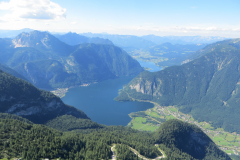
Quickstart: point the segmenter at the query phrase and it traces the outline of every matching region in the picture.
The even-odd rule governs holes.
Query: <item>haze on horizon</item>
[[[81,0],[78,1],[74,0],[16,0],[0,0],[0,30],[17,30],[25,28],[31,28],[31,29],[54,32],[73,32],[82,33],[86,32],[99,33],[105,32],[111,34],[137,35],[137,36],[153,34],[160,36],[166,36],[170,35],[179,36],[194,36],[198,35],[203,36],[217,36],[233,38],[240,38],[240,22],[237,17],[240,17],[240,12],[239,8],[240,4],[240,0],[213,0],[209,1],[205,0],[170,0],[166,1],[162,0],[130,0],[132,1],[124,0],[119,1],[115,0],[87,0],[89,1]]]

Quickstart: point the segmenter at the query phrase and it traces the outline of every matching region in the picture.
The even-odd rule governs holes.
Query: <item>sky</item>
[[[135,35],[139,36],[153,34],[159,36],[194,36],[198,35],[203,36],[217,36],[233,38],[240,38],[240,0],[0,0],[0,30],[17,30],[27,28],[44,31],[57,32],[69,32],[84,33],[88,32],[97,33],[104,33],[126,35]]]

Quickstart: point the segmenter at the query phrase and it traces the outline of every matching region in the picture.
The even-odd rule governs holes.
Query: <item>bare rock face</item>
[[[67,105],[62,102],[60,98],[47,91],[40,90],[35,87],[31,84],[23,80],[10,75],[0,70],[0,112],[8,113],[17,115],[26,118],[35,123],[45,123],[49,120],[53,119],[58,116],[65,115],[65,114],[72,115],[78,118],[84,118],[89,119],[85,113],[73,107]]]
[[[162,96],[161,89],[160,90],[162,82],[161,79],[158,78],[154,81],[153,82],[151,81],[145,80],[147,81],[142,81],[142,78],[140,78],[138,79],[139,83],[133,84],[128,86],[132,89],[134,89],[137,91],[135,92],[140,92],[140,93],[149,95],[158,96]]]

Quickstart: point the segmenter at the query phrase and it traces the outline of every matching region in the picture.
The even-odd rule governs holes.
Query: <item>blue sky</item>
[[[171,35],[182,36],[192,36],[196,35],[207,36],[216,36],[240,38],[240,0],[29,0],[0,0],[0,29],[15,29],[30,28],[40,30],[46,30],[58,32],[68,32],[70,31],[79,33],[88,32],[98,33],[105,32],[112,34],[144,35],[153,34],[161,36]]]

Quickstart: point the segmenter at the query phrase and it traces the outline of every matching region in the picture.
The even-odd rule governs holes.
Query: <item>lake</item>
[[[92,120],[100,124],[111,125],[121,125],[126,126],[132,119],[127,115],[133,112],[144,111],[150,108],[152,108],[155,106],[153,104],[146,102],[139,102],[135,101],[131,102],[122,102],[114,101],[113,99],[118,96],[118,91],[123,88],[123,85],[127,84],[135,77],[121,77],[123,78],[111,79],[104,81],[85,87],[81,87],[71,88],[62,99],[64,103],[71,105],[85,112],[88,116]]]
[[[148,71],[152,72],[156,72],[162,70],[162,68],[155,65],[155,63],[151,62],[145,62],[141,60],[137,59],[137,60],[140,64],[142,67],[150,68],[150,70]]]

